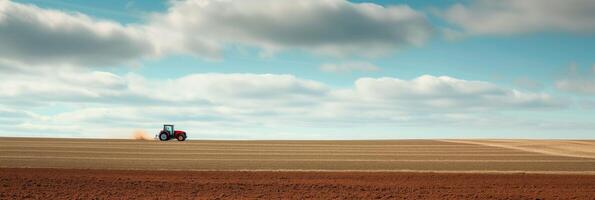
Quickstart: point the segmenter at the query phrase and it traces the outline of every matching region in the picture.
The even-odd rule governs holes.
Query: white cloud
[[[216,57],[223,45],[228,44],[238,44],[250,45],[262,48],[266,52],[273,52],[285,49],[300,49],[312,52],[334,55],[380,55],[406,46],[419,45],[425,42],[431,34],[432,30],[424,15],[406,6],[392,6],[384,7],[369,3],[353,3],[342,0],[303,0],[299,1],[283,0],[258,0],[252,1],[230,0],[188,0],[172,2],[166,14],[155,14],[151,21],[152,34],[161,35],[163,48],[181,52],[190,52],[196,55]]]
[[[307,106],[325,103],[364,103],[375,102],[398,106],[402,103],[413,103],[434,108],[445,107],[468,107],[479,106],[485,108],[528,107],[555,107],[561,104],[546,93],[527,93],[512,89],[507,89],[487,82],[462,80],[446,76],[437,77],[426,75],[410,80],[405,80],[388,77],[380,78],[358,78],[351,88],[333,88],[320,82],[298,78],[292,75],[266,74],[221,74],[217,73],[191,74],[175,79],[160,80],[147,78],[134,74],[120,76],[106,72],[81,70],[65,68],[65,69],[46,71],[40,70],[33,74],[12,75],[0,75],[3,80],[0,84],[0,96],[3,100],[16,99],[28,99],[46,102],[85,102],[107,104],[122,103],[126,104],[143,99],[149,102],[185,105],[195,103],[207,103],[212,105],[236,106],[240,108],[258,108],[262,102],[272,106],[290,106],[302,105]]]
[[[360,78],[351,86],[338,87],[289,75],[269,74],[191,74],[175,79],[148,78],[132,73],[124,75],[92,70],[81,66],[103,66],[134,62],[145,57],[184,53],[210,58],[219,58],[225,45],[245,45],[262,49],[264,53],[295,49],[319,54],[343,56],[373,56],[424,43],[433,32],[425,16],[407,6],[380,6],[368,3],[353,3],[341,0],[306,0],[298,1],[280,0],[228,1],[206,0],[173,1],[165,13],[155,13],[142,24],[121,24],[117,22],[95,19],[86,15],[36,7],[32,5],[0,0],[0,134],[11,134],[14,130],[26,134],[47,134],[67,136],[126,137],[125,132],[133,129],[153,128],[164,122],[173,122],[212,138],[251,137],[268,133],[273,139],[278,133],[300,137],[303,133],[325,129],[337,132],[369,127],[421,127],[442,125],[460,127],[479,126],[493,128],[499,124],[539,124],[514,121],[505,121],[507,117],[493,117],[501,112],[561,108],[567,103],[545,93],[525,92],[486,82],[425,75],[409,80],[393,78]],[[586,21],[592,14],[582,12],[592,4],[583,2],[584,8],[569,6],[551,7],[553,1],[543,1],[546,5],[532,11],[521,2],[504,1],[497,3],[482,1],[469,6],[457,5],[444,14],[451,21],[472,34],[507,34],[549,30],[588,32],[593,30],[592,20]],[[330,72],[377,71],[377,66],[362,61],[320,65],[321,70]],[[588,79],[558,81],[558,89],[592,94],[592,81]],[[501,18],[499,8],[515,11],[508,14],[524,19],[503,22],[491,18]],[[555,13],[542,23],[544,11]],[[577,15],[565,12],[576,10]],[[530,0],[527,6],[536,3]]]
[[[43,68],[34,72],[14,73],[1,74],[0,91],[0,102],[12,101],[21,103],[32,102],[36,101],[41,103],[48,101],[70,101],[77,102],[87,100],[91,101],[97,98],[109,97],[111,95],[116,95],[122,92],[121,89],[126,87],[123,83],[120,77],[106,72],[91,72],[76,70],[66,70],[58,68],[51,69]]]
[[[28,65],[65,65],[88,66],[109,65],[129,62],[142,57],[155,54],[155,48],[141,29],[130,26],[126,26],[113,22],[94,19],[81,13],[67,13],[57,10],[43,9],[33,5],[17,3],[5,0],[0,2],[0,59],[8,60]]]
[[[506,110],[527,111],[560,108],[565,106],[564,102],[543,93],[527,93],[501,87],[487,82],[462,80],[444,76],[438,77],[427,75],[410,80],[391,78],[360,78],[351,86],[337,88],[318,82],[289,75],[265,74],[192,74],[175,79],[150,79],[134,74],[120,76],[105,72],[60,68],[51,72],[38,71],[32,74],[10,75],[0,75],[3,80],[0,84],[0,98],[6,109],[0,112],[12,116],[10,123],[24,132],[37,133],[46,129],[49,133],[91,136],[101,137],[108,133],[154,128],[162,123],[175,123],[201,134],[206,134],[213,138],[223,138],[213,134],[221,134],[236,137],[244,136],[248,138],[258,137],[265,128],[270,137],[275,138],[275,133],[296,134],[296,130],[305,129],[336,128],[378,126],[420,127],[441,125],[446,126],[488,126],[496,120],[489,116]],[[39,110],[46,110],[54,105],[65,109],[57,114],[35,113]],[[66,132],[59,132],[59,126],[68,127]],[[41,82],[42,86],[32,87]],[[28,105],[20,105],[27,101]]]
[[[424,75],[412,80],[404,80],[392,78],[360,78],[355,83],[355,91],[358,96],[373,102],[381,102],[398,105],[412,109],[432,110],[437,108],[449,110],[472,109],[493,109],[516,108],[537,108],[558,107],[564,104],[544,93],[526,93],[513,89],[506,89],[490,83],[478,81],[470,81],[458,79],[446,76],[437,77],[428,75]],[[440,112],[440,110],[435,110],[435,112]]]
[[[280,98],[290,100],[295,100],[299,98],[309,98],[319,96],[329,90],[322,84],[317,82],[306,80],[302,80],[290,75],[256,74],[191,74],[175,80],[169,81],[166,83],[156,83],[162,86],[153,87],[161,91],[177,96],[177,98],[188,100],[201,99],[206,99],[212,101],[225,101],[229,100],[234,101],[237,99],[248,100],[267,101]]]
[[[393,6],[385,7],[368,3],[353,3],[342,0],[310,0],[296,1],[284,0],[230,1],[212,0],[171,1],[168,10],[164,13],[153,13],[142,23],[125,25],[112,21],[96,19],[81,13],[42,8],[29,4],[23,4],[10,1],[0,1],[0,59],[31,66],[46,65],[57,66],[100,66],[135,63],[143,58],[173,54],[190,54],[202,57],[219,59],[224,45],[246,45],[261,48],[264,54],[270,54],[280,50],[295,49],[335,56],[353,55],[378,56],[405,47],[423,44],[433,32],[424,15],[406,6]]]
[[[456,4],[441,14],[447,21],[455,25],[464,32],[461,34],[480,35],[502,35],[519,34],[544,31],[555,32],[591,33],[595,32],[595,6],[595,1],[589,0],[567,0],[563,1],[557,0],[479,0],[464,4]],[[451,31],[447,31],[451,37],[453,35]]]
[[[346,62],[335,64],[337,63],[329,63],[323,64],[320,66],[320,70],[325,72],[340,73],[346,73],[358,71],[363,72],[372,72],[379,71],[382,69],[381,68],[373,64],[365,62],[351,61],[353,62]]]

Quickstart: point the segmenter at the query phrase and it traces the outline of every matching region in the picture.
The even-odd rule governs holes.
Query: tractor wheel
[[[186,139],[186,135],[184,134],[180,134],[179,136],[178,134],[177,140],[180,141],[184,141]]]
[[[169,138],[168,134],[164,132],[163,132],[159,134],[159,140],[163,141],[167,141]]]

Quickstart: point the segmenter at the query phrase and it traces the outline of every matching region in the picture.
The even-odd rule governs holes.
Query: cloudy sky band
[[[567,137],[590,138],[595,123],[584,117],[594,117],[595,72],[590,69],[595,60],[584,56],[570,56],[574,60],[561,60],[560,73],[544,84],[529,77],[507,84],[483,80],[476,74],[461,78],[429,68],[422,68],[406,78],[399,76],[399,66],[387,66],[380,62],[386,59],[402,59],[408,52],[423,51],[433,40],[444,40],[445,46],[455,46],[462,41],[481,41],[485,38],[536,37],[553,32],[567,38],[581,38],[594,43],[595,22],[592,11],[595,4],[589,0],[555,1],[476,1],[456,3],[436,9],[418,9],[406,4],[359,3],[337,0],[280,1],[276,0],[242,1],[189,0],[168,2],[161,12],[148,11],[138,23],[101,18],[84,12],[88,9],[72,10],[60,6],[50,8],[20,1],[0,1],[0,126],[21,131],[26,135],[89,137],[127,137],[116,134],[105,136],[101,132],[130,132],[136,129],[151,130],[166,122],[176,122],[192,130],[211,129],[196,135],[214,139],[249,138],[271,139],[298,138],[306,139],[337,138],[468,137],[479,131],[491,128],[501,131],[504,136],[516,136],[520,132],[527,133],[527,137],[539,137],[562,138]],[[228,53],[230,48],[266,66],[245,66]],[[156,72],[144,73],[145,65],[160,60],[168,61]],[[283,68],[296,68],[310,64],[313,71],[282,72]],[[270,62],[276,58],[296,57],[296,64]],[[210,62],[231,66],[227,70],[202,67]],[[198,70],[180,71],[171,63],[182,63]],[[343,85],[332,84],[339,79],[349,80]],[[315,73],[316,80],[300,74]],[[245,68],[262,69],[258,72],[246,72]],[[328,131],[331,135],[307,132]],[[478,133],[477,137],[499,135]],[[581,51],[595,53],[592,47]],[[10,131],[1,131],[1,135],[11,135]],[[441,19],[440,25],[432,22],[436,18]],[[431,51],[424,56],[436,57]],[[583,47],[570,46],[577,51]]]

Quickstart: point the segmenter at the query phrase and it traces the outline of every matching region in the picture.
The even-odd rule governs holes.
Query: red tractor
[[[158,135],[159,140],[164,141],[165,141],[176,138],[178,141],[184,141],[187,137],[186,132],[181,130],[175,130],[173,125],[164,124],[163,128]]]

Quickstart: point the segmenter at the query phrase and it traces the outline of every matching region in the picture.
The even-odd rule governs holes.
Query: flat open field
[[[345,170],[386,171],[507,171],[568,172],[595,172],[595,159],[591,158],[562,156],[487,145],[443,141],[423,140],[352,141],[203,141],[169,142],[130,140],[51,139],[17,138],[0,138],[0,167],[104,169],[175,170]]]
[[[0,199],[44,198],[48,199],[99,198],[150,198],[169,199],[206,198],[248,199],[259,198],[347,198],[351,199],[396,198],[483,199],[488,198],[507,199],[595,199],[595,159],[589,156],[594,147],[592,141],[502,141],[473,140],[457,141],[417,140],[355,141],[205,141],[167,142],[132,140],[65,139],[21,138],[0,138]]]

